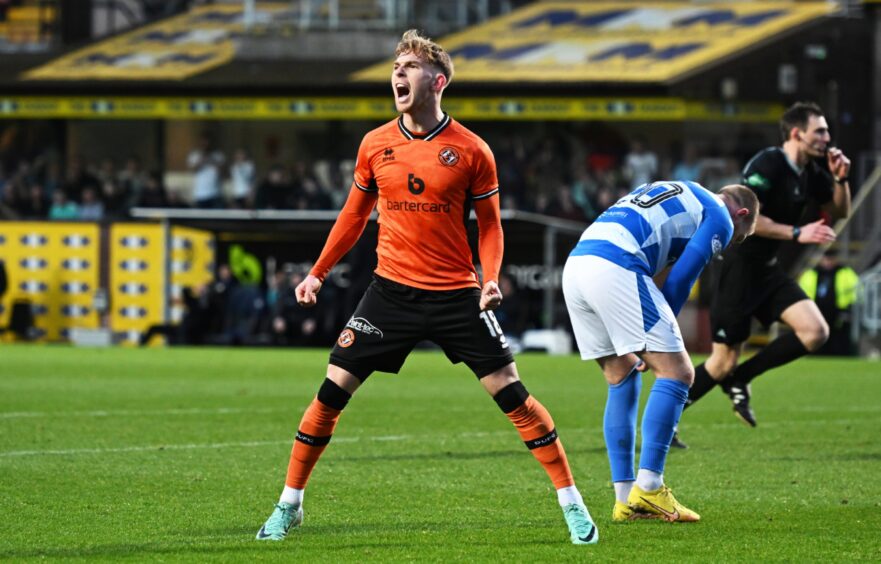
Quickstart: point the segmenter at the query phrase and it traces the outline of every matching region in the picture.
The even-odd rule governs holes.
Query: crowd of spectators
[[[209,284],[183,288],[178,301],[183,308],[183,314],[179,323],[153,325],[141,335],[140,344],[148,345],[156,335],[163,335],[169,344],[180,345],[308,346],[325,346],[334,341],[341,326],[345,323],[344,303],[356,289],[348,289],[337,286],[329,279],[322,290],[322,298],[315,307],[307,309],[298,306],[294,290],[304,276],[297,268],[285,268],[269,273],[263,284],[245,284],[236,279],[228,265],[221,264],[214,279]]]
[[[145,170],[135,155],[120,163],[108,158],[93,163],[77,156],[69,159],[62,168],[57,159],[42,158],[0,162],[0,219],[96,220],[126,218],[133,207],[187,207],[211,209],[254,209],[313,210],[340,209],[347,195],[354,163],[350,161],[322,161],[267,164],[262,171],[244,148],[233,151],[231,160],[206,137],[187,155],[188,186],[167,189],[163,172]],[[740,179],[740,164],[736,158],[701,155],[696,145],[688,145],[677,151],[653,147],[644,139],[634,137],[628,150],[614,151],[585,145],[562,136],[531,137],[513,135],[489,140],[495,152],[502,192],[501,208],[529,211],[586,223],[637,185],[657,179],[697,180],[712,190]]]

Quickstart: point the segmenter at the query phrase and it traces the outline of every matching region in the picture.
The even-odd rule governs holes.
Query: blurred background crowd
[[[230,155],[215,147],[210,136],[203,135],[200,145],[187,154],[188,171],[175,174],[176,187],[168,187],[164,170],[146,170],[140,157],[133,155],[121,161],[109,157],[92,161],[76,155],[65,162],[50,151],[30,156],[0,149],[0,217],[6,219],[98,220],[126,218],[133,207],[168,208],[310,210],[333,210],[342,207],[350,187],[354,162],[348,159],[308,161],[278,162],[258,167],[246,148],[235,149]],[[658,179],[694,180],[713,190],[740,181],[741,154],[723,155],[689,144],[655,148],[640,137],[606,148],[585,145],[580,139],[563,133],[540,137],[491,134],[502,191],[501,208],[533,212],[588,223],[612,203],[638,185]]]

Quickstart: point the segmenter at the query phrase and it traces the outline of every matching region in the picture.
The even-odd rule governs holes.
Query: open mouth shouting
[[[396,82],[394,85],[394,89],[397,103],[404,104],[408,102],[410,98],[411,90],[410,86],[408,84],[401,82]]]

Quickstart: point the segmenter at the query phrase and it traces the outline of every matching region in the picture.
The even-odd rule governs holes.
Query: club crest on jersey
[[[450,147],[445,147],[440,150],[438,157],[441,164],[452,167],[458,163],[460,157],[458,153],[454,148]]]
[[[711,242],[712,248],[712,253],[715,254],[719,253],[723,247],[722,243],[718,235],[714,235]]]
[[[358,318],[352,317],[346,325],[347,328],[369,335],[375,334],[379,336],[380,339],[383,338],[383,332],[371,324],[370,322],[363,318]]]
[[[337,342],[340,347],[345,348],[350,346],[354,343],[355,339],[355,335],[351,329],[344,329],[341,333],[339,337]]]

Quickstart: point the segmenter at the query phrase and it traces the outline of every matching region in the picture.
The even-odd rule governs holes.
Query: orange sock
[[[300,424],[292,450],[285,483],[289,487],[297,489],[304,489],[314,467],[330,440],[342,410],[332,408],[325,404],[316,397],[309,406],[304,414]]]
[[[540,402],[530,395],[516,408],[505,411],[506,406],[511,406],[511,402],[517,402],[516,397],[529,394],[519,381],[503,390],[495,398],[519,432],[521,437],[534,456],[542,465],[557,489],[574,485],[574,481],[563,446],[558,439],[553,421],[549,413]]]

